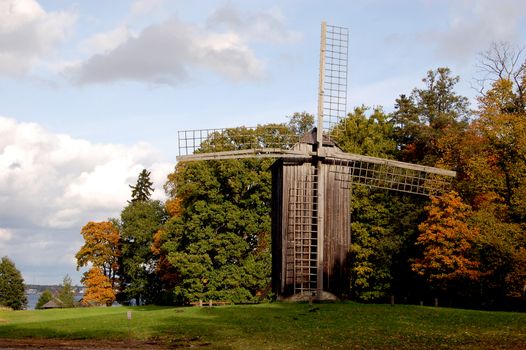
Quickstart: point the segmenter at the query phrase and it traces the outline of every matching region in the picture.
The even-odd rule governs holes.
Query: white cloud
[[[466,0],[462,1],[450,1],[451,14],[446,27],[422,34],[423,40],[433,42],[436,46],[436,51],[439,57],[456,59],[463,62],[472,60],[473,55],[486,50],[493,41],[502,41],[515,42],[520,39],[518,35],[518,23],[523,20],[523,15],[526,11],[526,2],[514,0],[503,0],[499,1],[489,0],[471,1]]]
[[[153,198],[164,199],[163,185],[169,172],[173,170],[173,164],[165,163],[151,146],[141,143],[131,146],[108,144],[96,144],[61,134],[55,134],[34,123],[21,123],[9,118],[0,117],[0,221],[3,226],[0,230],[0,255],[8,255],[27,270],[37,271],[44,265],[74,269],[70,259],[80,247],[80,228],[90,220],[99,221],[118,216],[132,194],[129,185],[135,184],[139,172],[145,167],[151,171],[155,189]]]
[[[60,42],[64,39],[75,20],[75,15],[66,11],[45,12],[35,0],[0,0],[0,75],[9,76],[21,76],[27,73],[44,58],[51,53]]]
[[[8,241],[12,238],[12,234],[10,230],[2,228],[0,228],[0,241]]]
[[[133,35],[127,26],[123,25],[107,32],[98,33],[94,35],[83,41],[80,45],[81,50],[90,54],[102,54],[113,50],[123,44],[130,39]]]
[[[133,18],[147,15],[151,13],[157,9],[161,7],[165,0],[135,0],[130,7],[130,17]]]
[[[225,33],[209,33],[197,27],[183,23],[173,17],[160,24],[152,25],[146,28],[136,36],[127,36],[127,40],[121,43],[112,50],[92,56],[79,64],[70,67],[67,71],[74,81],[80,84],[101,83],[124,80],[144,82],[158,84],[176,84],[181,81],[188,79],[191,71],[197,68],[212,72],[231,80],[237,81],[257,79],[263,75],[263,64],[241,38],[233,32]]]
[[[217,9],[208,19],[208,27],[215,29],[226,29],[238,33],[248,39],[253,39],[267,42],[278,43],[283,43],[296,41],[302,38],[300,33],[288,30],[285,23],[285,18],[279,9],[275,8],[267,11],[263,11],[255,13],[240,13],[235,7],[227,5]]]
[[[46,227],[70,228],[81,224],[92,216],[110,215],[121,209],[130,195],[128,184],[134,184],[138,174],[142,169],[154,166],[156,171],[164,171],[168,169],[167,164],[160,162],[155,150],[146,144],[138,144],[132,147],[109,144],[93,144],[87,141],[72,138],[68,135],[54,134],[36,124],[28,123],[19,123],[12,119],[0,117],[0,193],[3,199],[0,203],[2,216],[8,215],[7,220],[13,219],[18,213],[31,212],[30,219],[35,225]],[[156,183],[158,191],[162,193],[162,183]]]

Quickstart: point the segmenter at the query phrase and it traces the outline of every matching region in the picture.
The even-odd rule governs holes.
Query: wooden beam
[[[262,149],[250,149],[233,151],[229,151],[206,153],[200,153],[175,157],[179,161],[190,161],[213,160],[233,159],[250,158],[296,158],[300,159],[311,156],[310,154],[291,150],[285,150],[277,148],[264,148]]]
[[[321,25],[320,55],[319,79],[318,96],[318,111],[317,134],[317,139],[318,149],[321,149],[323,146],[323,125],[324,103],[324,87],[325,65],[326,43],[326,34],[327,26],[324,20]]]

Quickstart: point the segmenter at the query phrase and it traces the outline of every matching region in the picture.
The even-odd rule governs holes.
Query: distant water
[[[34,310],[39,298],[40,298],[40,294],[26,294],[27,300],[28,301],[27,308],[29,310]]]

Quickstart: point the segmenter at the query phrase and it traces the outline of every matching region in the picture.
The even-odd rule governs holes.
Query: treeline
[[[509,308],[524,304],[526,280],[526,64],[516,64],[520,54],[502,46],[495,46],[480,60],[486,69],[476,106],[470,106],[467,99],[454,90],[459,80],[447,67],[429,71],[423,80],[423,86],[399,97],[395,102],[395,111],[387,114],[380,108],[356,107],[333,131],[338,144],[344,151],[457,170],[451,192],[431,198],[400,194],[356,185],[353,190],[350,260],[351,281],[349,298],[362,301],[386,301],[391,295],[401,302],[430,303],[437,297],[441,304],[468,307]],[[228,160],[178,163],[165,184],[168,200],[164,203],[149,199],[153,187],[145,169],[132,189],[132,197],[119,218],[99,223],[90,222],[81,230],[86,242],[77,254],[78,266],[92,266],[82,279],[87,289],[84,300],[109,305],[116,299],[123,303],[182,304],[198,300],[227,300],[235,302],[251,302],[267,296],[271,270],[270,235],[271,177],[269,169],[273,159],[234,159]],[[199,151],[243,149],[256,143],[261,147],[288,140],[309,130],[315,118],[306,113],[295,113],[286,124],[260,126],[256,130],[241,128],[230,130],[207,141]]]

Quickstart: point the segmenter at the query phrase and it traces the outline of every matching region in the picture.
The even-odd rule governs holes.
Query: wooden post
[[[317,160],[317,167],[318,185],[317,192],[317,284],[317,288],[316,292],[318,301],[322,299],[324,276],[324,231],[325,191],[325,185],[326,181],[325,176],[325,166],[321,160]]]
[[[434,306],[437,307],[438,307],[438,298],[435,298],[434,301]]]
[[[395,302],[395,298],[394,295],[391,295],[390,300],[391,306],[394,306]]]
[[[318,149],[322,148],[323,140],[323,122],[324,100],[324,82],[325,68],[326,40],[326,30],[327,26],[324,20],[321,25],[320,55],[319,79],[318,100],[318,111],[317,134],[317,141]]]

